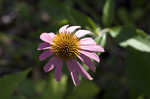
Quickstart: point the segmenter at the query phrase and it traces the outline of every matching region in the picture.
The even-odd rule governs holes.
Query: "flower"
[[[100,62],[99,56],[96,55],[96,52],[104,52],[104,49],[99,45],[97,45],[95,41],[91,38],[90,37],[82,38],[83,37],[86,35],[92,33],[88,30],[82,30],[81,31],[80,26],[74,26],[64,25],[59,29],[59,33],[55,34],[51,32],[49,33],[43,33],[40,35],[40,39],[45,42],[39,44],[37,50],[45,50],[39,57],[40,61],[41,61],[51,56],[50,60],[49,61],[44,67],[44,71],[47,72],[48,72],[55,68],[55,73],[54,71],[56,81],[59,81],[61,78],[62,71],[61,70],[64,62],[66,64],[72,78],[73,82],[75,85],[76,86],[80,84],[78,77],[78,74],[80,74],[84,77],[90,80],[94,79],[88,74],[88,73],[81,65],[78,60],[79,60],[89,67],[90,70],[95,71],[96,68],[91,60],[92,59],[98,62]]]

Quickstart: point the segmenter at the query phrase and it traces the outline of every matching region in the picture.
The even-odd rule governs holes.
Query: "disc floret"
[[[63,59],[71,59],[76,57],[79,52],[78,49],[79,51],[79,40],[74,34],[70,33],[58,33],[55,37],[52,42],[52,49],[53,51],[56,55],[57,56]]]

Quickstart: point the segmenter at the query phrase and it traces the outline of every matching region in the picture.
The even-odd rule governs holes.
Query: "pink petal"
[[[45,72],[48,72],[52,70],[53,68],[54,70],[54,65],[53,65],[49,63],[49,64],[44,66],[44,68],[43,68]]]
[[[80,45],[96,45],[96,43],[92,38],[86,37],[88,38],[84,38],[80,40]]]
[[[65,33],[67,29],[67,27],[70,25],[66,25],[62,26],[59,30],[59,33]]]
[[[43,69],[44,69],[45,72],[49,72],[50,71],[54,68],[54,64],[56,61],[55,57],[54,57],[52,58],[51,58],[49,62],[45,65]]]
[[[65,63],[67,64],[67,68],[68,68],[70,72],[74,72],[75,70],[75,68],[72,63],[71,60],[69,60]]]
[[[80,81],[79,80],[76,72],[72,72],[70,73],[74,84],[76,86],[80,84]]]
[[[104,52],[104,49],[99,45],[89,45],[85,46],[80,46],[81,49],[84,50],[95,52]]]
[[[42,54],[41,53],[39,57],[40,61],[41,61],[47,58],[53,54],[50,50],[46,50],[48,51],[44,51]]]
[[[86,51],[80,50],[79,52],[90,58],[96,60],[94,61],[100,62],[99,55],[98,57],[95,53]]]
[[[60,81],[62,72],[61,69],[62,71],[62,65],[63,65],[61,60],[58,58],[56,58],[56,62],[54,64],[55,68],[56,66],[55,73],[55,77],[56,81]]]
[[[76,66],[76,71],[78,71],[78,73],[79,73],[86,78],[90,80],[94,80],[93,79],[86,70],[82,67],[80,63],[75,60],[72,60],[72,63],[75,68]]]
[[[85,64],[90,68],[88,69],[91,69],[94,73],[96,69],[96,68],[93,63],[90,59],[91,58],[89,58],[86,56],[82,54],[78,55],[78,58]]]
[[[77,76],[76,69],[75,69],[71,60],[68,60],[66,63],[71,75],[73,82],[75,85],[76,86],[80,84],[79,80]]]
[[[39,45],[37,49],[38,50],[40,50],[49,49],[50,45],[51,44],[45,42],[40,44]]]
[[[67,29],[67,33],[71,33],[75,31],[75,30],[80,28],[80,26],[72,26],[68,28]]]
[[[79,30],[74,34],[79,38],[91,33],[89,30]]]
[[[53,33],[43,33],[40,35],[40,39],[44,41],[44,42],[51,43],[51,42],[55,36],[55,34]]]

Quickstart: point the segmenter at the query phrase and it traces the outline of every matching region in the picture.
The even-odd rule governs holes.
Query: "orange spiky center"
[[[54,38],[52,42],[52,50],[55,54],[57,56],[63,59],[71,59],[76,57],[79,52],[79,39],[72,33],[58,33]]]

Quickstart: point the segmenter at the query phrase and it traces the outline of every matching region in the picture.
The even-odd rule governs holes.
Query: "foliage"
[[[0,97],[6,99],[10,99],[12,94],[15,89],[21,82],[22,81],[24,80],[26,76],[29,71],[30,70],[26,70],[26,71],[14,74],[8,75],[5,76],[0,79],[0,94],[1,92]]]

